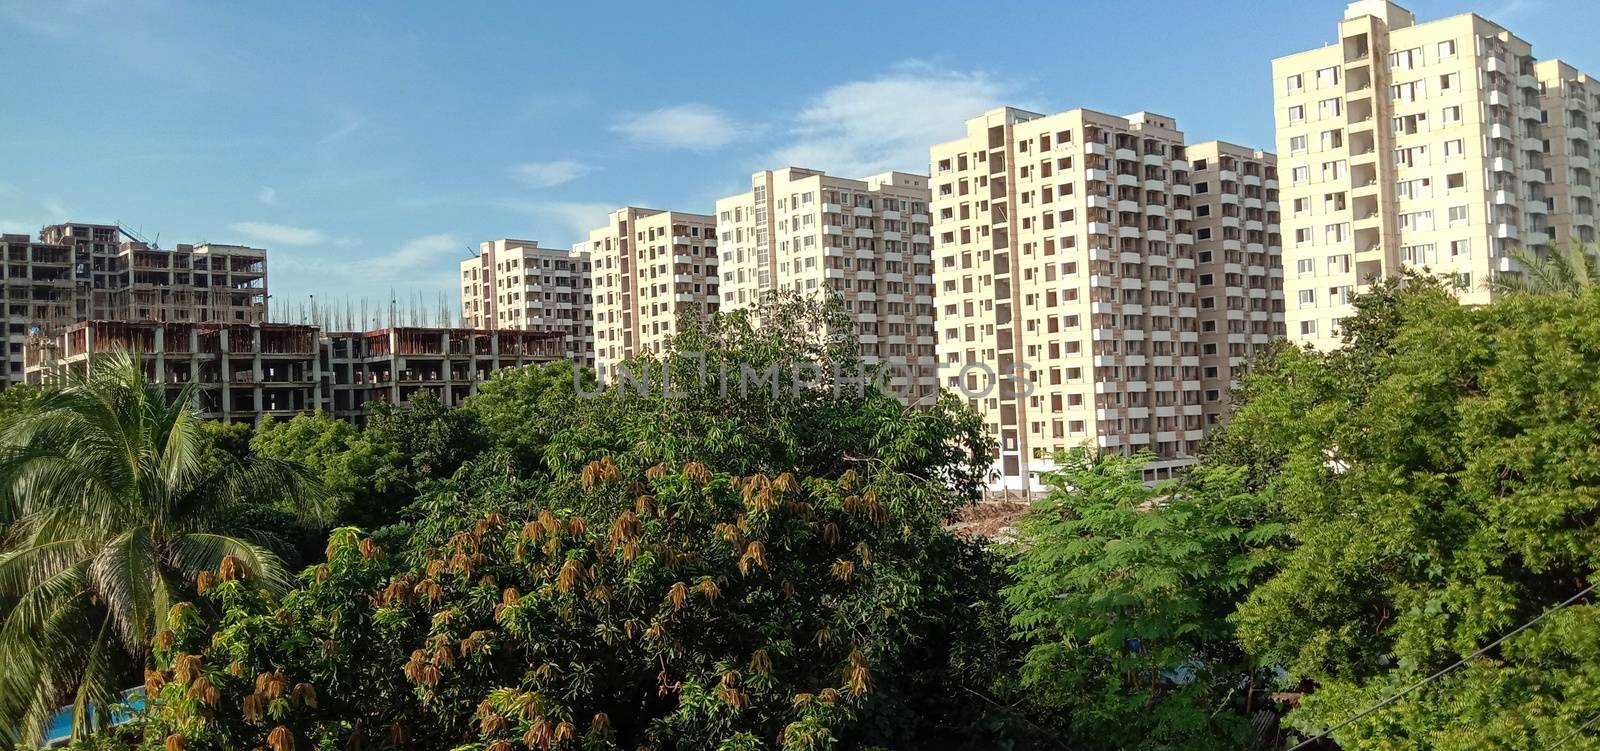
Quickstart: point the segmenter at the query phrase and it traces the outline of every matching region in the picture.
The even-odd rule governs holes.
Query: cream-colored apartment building
[[[937,340],[944,384],[967,394],[1000,444],[994,470],[1006,488],[1038,490],[1038,473],[1053,468],[1053,454],[1082,444],[1128,454],[1147,449],[1156,457],[1145,472],[1149,478],[1169,477],[1173,469],[1192,463],[1205,427],[1197,250],[1190,155],[1172,117],[1145,112],[1121,117],[1080,108],[1049,116],[1003,107],[966,121],[966,137],[931,147],[934,275],[937,291]],[[1270,157],[1215,147],[1228,156],[1257,164],[1261,204],[1257,282],[1270,285],[1264,297],[1242,291],[1245,324],[1261,323],[1270,337],[1272,317],[1266,181]],[[1242,173],[1227,189],[1240,196],[1240,290],[1251,283],[1243,210],[1246,188]],[[1219,240],[1207,267],[1225,275],[1228,261]],[[1250,301],[1267,299],[1263,320],[1250,315]]]
[[[1600,133],[1595,126],[1600,119],[1600,82],[1558,59],[1536,62],[1535,69],[1541,90],[1546,179],[1546,201],[1553,241],[1561,247],[1574,242],[1588,244],[1596,241],[1595,190],[1595,148],[1600,145]]]
[[[1192,216],[1196,270],[1195,288],[1199,334],[1201,398],[1206,427],[1221,423],[1227,415],[1229,392],[1250,360],[1273,341],[1285,337],[1285,320],[1278,174],[1274,154],[1221,141],[1210,141],[1187,145],[1192,193],[1188,215]]]
[[[563,332],[568,359],[588,367],[594,367],[594,335],[591,262],[586,242],[573,249],[541,247],[533,240],[502,239],[482,242],[477,256],[461,262],[462,319],[464,327],[480,329]]]
[[[1543,80],[1529,43],[1479,15],[1465,14],[1419,24],[1408,10],[1384,0],[1360,0],[1347,6],[1336,43],[1273,61],[1277,141],[1283,185],[1287,321],[1289,337],[1321,347],[1338,346],[1340,320],[1351,312],[1350,295],[1375,280],[1415,267],[1451,277],[1463,303],[1489,302],[1493,277],[1518,270],[1512,251],[1545,247],[1552,239],[1552,199],[1570,214],[1573,200],[1592,191],[1592,176],[1565,155],[1586,149],[1592,134],[1592,99],[1546,124],[1550,106],[1569,90],[1589,93],[1589,84],[1568,67],[1550,66]],[[1554,150],[1547,156],[1546,142],[1568,150],[1552,174]],[[1568,113],[1576,112],[1584,126],[1567,131]]]
[[[649,352],[659,352],[678,328],[680,314],[705,318],[718,309],[718,272],[715,218],[709,215],[631,207],[611,212],[606,226],[592,231],[588,240],[592,266],[596,365],[608,379],[617,362]]]
[[[935,349],[928,176],[892,171],[860,179],[839,178],[816,170],[788,167],[753,174],[751,191],[717,200],[716,207],[720,306],[723,311],[751,305],[774,291],[788,291],[809,297],[827,290],[837,294],[854,320],[863,362],[869,366],[883,364],[890,368],[884,377],[896,394],[911,404],[935,397],[938,391]]]

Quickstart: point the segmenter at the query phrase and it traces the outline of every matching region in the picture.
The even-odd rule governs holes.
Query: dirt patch
[[[956,518],[947,528],[963,536],[1009,542],[1015,538],[1014,525],[1017,519],[1027,512],[1030,504],[1019,501],[984,501],[961,509]]]

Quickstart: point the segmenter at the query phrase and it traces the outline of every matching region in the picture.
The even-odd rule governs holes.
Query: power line
[[[1597,719],[1600,720],[1600,713],[1597,713],[1586,722],[1545,749],[1545,751],[1552,751],[1561,746],[1595,723]]]
[[[1394,694],[1334,726],[1291,747],[1288,751],[1296,751],[1337,731],[1391,704],[1430,682],[1462,666],[1472,659],[1483,654],[1513,636],[1531,627],[1551,614],[1564,608],[1594,590],[1596,584],[1590,584],[1578,593],[1490,643],[1450,665]]]

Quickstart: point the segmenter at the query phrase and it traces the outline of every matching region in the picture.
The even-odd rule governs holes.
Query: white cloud
[[[713,150],[731,142],[739,136],[739,125],[724,112],[706,105],[695,103],[686,103],[645,113],[626,116],[613,126],[613,130],[640,144],[703,151]]]
[[[277,224],[247,221],[230,224],[231,229],[253,240],[275,245],[290,246],[307,246],[320,244],[328,241],[328,237],[320,230]]]
[[[549,201],[534,201],[505,200],[494,203],[499,208],[529,215],[541,220],[554,223],[567,231],[566,237],[574,241],[587,240],[590,231],[605,226],[611,212],[622,206],[640,204]],[[565,240],[557,239],[550,244],[556,244]]]
[[[277,194],[275,189],[269,186],[264,186],[258,191],[256,196],[259,202],[269,206],[277,204]]]
[[[464,258],[467,251],[463,243],[452,233],[439,233],[419,237],[409,240],[391,253],[362,260],[358,264],[371,273],[379,275],[406,275],[438,263],[443,259],[458,260],[457,256]]]
[[[557,186],[585,176],[593,170],[589,165],[573,160],[559,160],[555,161],[523,163],[512,168],[511,172],[514,178],[534,188],[545,188]]]
[[[860,177],[892,169],[923,172],[928,169],[928,145],[960,137],[965,120],[1004,103],[1015,89],[982,73],[945,70],[915,62],[900,65],[883,77],[836,85],[820,93],[797,114],[791,144],[776,151],[771,157],[772,163],[817,168],[840,176]]]

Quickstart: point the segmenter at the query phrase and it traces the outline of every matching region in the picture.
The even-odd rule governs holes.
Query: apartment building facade
[[[727,310],[752,305],[774,292],[785,291],[809,297],[826,292],[838,295],[853,320],[864,364],[888,366],[885,381],[908,404],[935,399],[939,390],[935,347],[928,177],[893,171],[855,180],[831,176],[817,170],[787,167],[753,174],[751,190],[716,201],[720,309]]]
[[[1538,252],[1557,235],[1592,232],[1592,223],[1565,230],[1552,221],[1553,205],[1588,222],[1593,183],[1585,158],[1593,134],[1589,83],[1569,67],[1547,66],[1544,79],[1528,43],[1497,24],[1471,13],[1419,24],[1408,10],[1384,0],[1360,0],[1347,6],[1336,44],[1274,60],[1275,114],[1283,187],[1287,321],[1290,338],[1324,348],[1339,346],[1341,320],[1351,312],[1350,297],[1374,281],[1411,268],[1448,276],[1463,304],[1490,302],[1495,276],[1519,271],[1513,252],[1522,247]]]
[[[1192,188],[1184,138],[1171,117],[1143,112],[1123,117],[1082,109],[1047,115],[1002,107],[967,121],[964,138],[931,147],[934,275],[937,291],[938,350],[946,386],[966,393],[1000,443],[995,468],[1003,487],[1038,490],[1038,473],[1054,468],[1053,454],[1083,444],[1128,455],[1145,449],[1155,454],[1146,476],[1159,479],[1192,462],[1204,430]]]
[[[266,251],[257,248],[221,244],[179,245],[170,250],[157,248],[115,225],[67,223],[44,227],[36,240],[26,235],[0,234],[0,250],[6,261],[0,268],[0,292],[4,298],[7,360],[0,383],[21,381],[26,369],[22,354],[27,337],[89,319],[137,320],[183,322],[261,323],[266,318],[267,284]]]
[[[1206,428],[1220,424],[1228,416],[1228,396],[1250,360],[1274,341],[1285,337],[1285,318],[1278,173],[1275,154],[1216,140],[1187,145],[1192,195],[1188,205],[1193,229],[1196,270],[1195,288],[1199,338],[1201,400]]]
[[[609,215],[607,225],[590,232],[588,243],[592,264],[596,367],[609,379],[617,363],[634,356],[660,352],[667,341],[679,330],[679,317],[685,315],[704,318],[717,311],[719,304],[718,283],[719,279],[715,218],[710,215],[624,206]]]
[[[285,418],[318,410],[363,425],[374,401],[404,405],[422,391],[456,407],[499,369],[548,362],[565,357],[565,341],[559,331],[502,331],[444,328],[398,327],[361,332],[325,332],[317,326],[267,323],[205,323],[90,320],[30,338],[25,348],[27,383],[51,383],[64,368],[84,372],[112,351],[137,352],[151,380],[166,387],[170,397],[192,384],[197,405],[206,419],[257,424],[265,416]]]
[[[568,358],[587,367],[594,366],[594,336],[591,261],[585,243],[580,248],[568,249],[542,247],[534,240],[501,239],[482,242],[477,256],[461,262],[462,322],[467,328],[563,332]]]
[[[1535,69],[1541,91],[1546,179],[1546,202],[1552,239],[1559,248],[1571,243],[1590,244],[1596,242],[1595,171],[1596,148],[1600,146],[1600,82],[1559,59],[1536,62]]]

